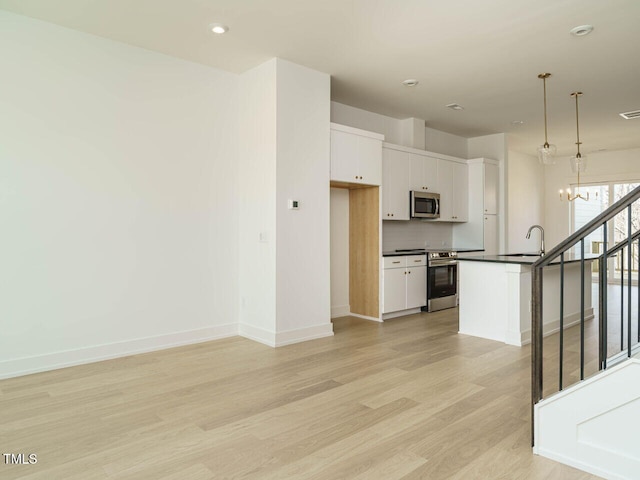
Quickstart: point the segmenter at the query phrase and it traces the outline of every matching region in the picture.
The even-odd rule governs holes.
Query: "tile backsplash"
[[[383,221],[382,234],[382,251],[390,251],[398,249],[452,247],[452,224],[435,222],[431,221],[412,220],[410,221]]]

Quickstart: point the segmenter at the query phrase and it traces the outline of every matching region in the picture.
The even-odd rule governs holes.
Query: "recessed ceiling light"
[[[460,105],[456,103],[452,103],[445,106],[454,110],[464,110],[464,108]]]
[[[420,82],[416,79],[408,79],[404,81],[401,83],[405,86],[410,87],[415,87]]]
[[[525,122],[521,120],[513,120],[515,121],[511,121],[511,124],[515,126],[519,126],[524,124]]]
[[[209,27],[213,33],[218,34],[223,34],[227,32],[228,32],[229,28],[225,25],[223,25],[218,23],[214,23],[209,25]]]
[[[574,27],[574,28],[570,30],[570,33],[575,36],[583,36],[587,35],[593,31],[594,27],[591,25],[582,25],[580,26]]]

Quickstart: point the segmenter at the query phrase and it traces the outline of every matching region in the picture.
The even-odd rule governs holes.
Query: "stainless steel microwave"
[[[440,194],[436,193],[417,191],[410,191],[410,213],[411,218],[420,218],[435,219],[440,218]]]

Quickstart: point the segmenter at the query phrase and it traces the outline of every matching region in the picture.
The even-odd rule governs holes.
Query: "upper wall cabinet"
[[[438,192],[440,195],[440,217],[439,221],[448,222],[468,222],[468,168],[466,164],[441,159],[437,159],[437,178]]]
[[[437,159],[427,156],[410,153],[410,159],[411,171],[410,190],[419,191],[424,191],[437,192]]]
[[[351,184],[382,185],[382,145],[383,135],[332,123],[331,128],[331,165],[330,180]]]
[[[409,220],[410,160],[410,154],[400,150],[383,146],[382,155],[383,172],[382,185],[382,220]]]
[[[487,162],[484,166],[484,213],[493,215],[497,214],[498,201],[498,195],[499,173],[498,166]]]

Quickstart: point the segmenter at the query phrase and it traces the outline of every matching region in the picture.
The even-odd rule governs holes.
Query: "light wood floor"
[[[530,453],[530,350],[457,334],[457,310],[453,309],[441,312],[415,315],[379,324],[348,317],[334,321],[335,336],[275,349],[238,337],[0,381],[0,448],[3,453],[37,453],[36,465],[5,465],[0,457],[1,479],[177,479],[186,480],[240,478],[263,479],[568,479],[593,479],[589,475]]]

